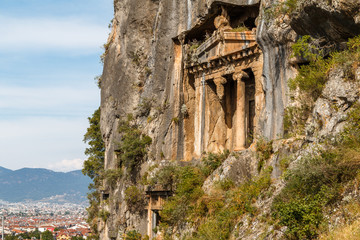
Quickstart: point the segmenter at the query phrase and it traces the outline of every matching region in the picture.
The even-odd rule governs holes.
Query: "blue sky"
[[[102,68],[99,58],[103,51],[101,47],[106,41],[109,31],[108,26],[113,16],[113,0],[0,0],[0,165],[13,170],[25,167],[41,167],[61,171],[80,169],[85,158],[84,151],[86,145],[81,141],[88,125],[87,119],[100,104],[100,92],[96,85],[94,77],[101,74]]]

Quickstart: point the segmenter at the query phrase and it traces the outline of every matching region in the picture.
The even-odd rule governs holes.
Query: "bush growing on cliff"
[[[120,180],[123,175],[123,170],[121,169],[108,169],[104,172],[103,177],[105,181],[106,179],[107,184],[109,184],[112,188],[115,187],[116,183]]]
[[[348,40],[348,49],[344,51],[330,53],[328,57],[324,58],[325,53],[319,47],[317,41],[309,36],[302,36],[292,47],[294,56],[306,59],[310,63],[300,66],[298,74],[295,78],[289,80],[289,88],[295,101],[300,105],[289,107],[285,110],[284,123],[284,130],[291,135],[301,134],[304,130],[306,120],[311,112],[316,100],[321,94],[327,80],[329,71],[334,68],[343,68],[346,76],[348,80],[355,79],[355,71],[360,61],[360,49],[359,45],[360,40],[360,36]]]
[[[272,206],[273,217],[278,220],[280,225],[287,226],[288,228],[286,233],[290,239],[313,239],[317,236],[325,220],[323,214],[324,208],[337,201],[338,201],[347,183],[351,181],[357,182],[360,171],[360,107],[357,103],[348,114],[347,125],[342,133],[336,139],[336,141],[330,141],[327,149],[314,156],[309,156],[301,160],[294,169],[288,170],[285,178],[286,184],[282,191],[275,199]]]
[[[133,231],[129,231],[126,233],[125,240],[141,240],[143,239],[141,234],[137,231],[135,230],[131,230]]]
[[[261,193],[269,187],[271,182],[271,168],[267,169],[261,173],[259,177],[255,179],[247,181],[243,184],[237,187],[231,180],[225,180],[219,183],[219,189],[212,193],[203,193],[202,186],[209,172],[203,170],[204,166],[198,166],[192,166],[178,167],[171,168],[171,172],[174,172],[175,178],[175,187],[174,194],[165,204],[162,211],[160,212],[161,218],[161,227],[164,232],[172,234],[175,227],[187,223],[191,223],[197,230],[193,236],[189,236],[184,239],[227,239],[230,235],[235,225],[241,216],[245,213],[255,214],[257,210],[252,204],[254,200],[259,197]],[[217,155],[210,155],[206,162],[210,168],[214,170],[223,160],[219,160],[227,157],[228,152]],[[172,176],[173,174],[166,174]]]
[[[267,141],[267,140],[263,138],[259,138],[256,143],[256,154],[258,162],[258,171],[259,173],[262,169],[266,161],[270,158],[273,153],[273,149],[272,145],[273,141]]]
[[[129,186],[125,191],[125,200],[130,210],[130,211],[134,212],[138,211],[142,209],[144,205],[144,197],[142,192],[135,186]]]
[[[196,202],[199,197],[203,195],[201,187],[205,179],[201,172],[201,170],[197,167],[186,166],[178,168],[176,174],[177,177],[176,188],[174,192],[174,196],[169,199],[165,204],[161,213],[162,222],[162,226],[173,226],[177,225],[183,221],[184,222],[187,220],[192,208],[193,208],[192,203]]]
[[[215,153],[209,153],[204,157],[202,158],[202,162],[204,166],[203,169],[203,171],[206,176],[208,176],[222,164],[228,157],[230,153],[230,151],[228,150],[224,150],[223,152]]]
[[[119,161],[120,168],[123,164],[127,169],[129,173],[135,172],[143,160],[147,152],[147,147],[151,144],[152,140],[150,137],[142,133],[135,121],[132,115],[128,115],[126,119],[119,122],[118,132],[122,135],[121,140],[118,144],[117,154]]]
[[[258,198],[261,194],[268,189],[271,183],[271,177],[272,167],[266,169],[256,178],[245,182],[239,186],[231,185],[233,187],[227,188],[225,190],[208,195],[208,194],[203,195],[197,202],[194,209],[193,219],[194,223],[197,223],[197,230],[194,235],[188,238],[189,240],[202,239],[229,239],[231,233],[241,217],[246,213],[253,215],[255,215],[258,211],[253,204],[254,200]]]

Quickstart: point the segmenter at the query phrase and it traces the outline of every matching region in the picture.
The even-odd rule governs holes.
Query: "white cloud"
[[[49,51],[50,49],[55,51],[62,50],[85,51],[98,52],[100,47],[107,40],[108,32],[107,26],[103,26],[99,24],[89,22],[85,19],[75,18],[16,18],[4,16],[0,16],[0,36],[0,50],[9,52],[28,51]]]
[[[80,159],[66,160],[66,159],[59,162],[53,163],[55,164],[49,164],[47,168],[55,171],[67,172],[69,171],[82,169],[84,160]]]
[[[0,155],[0,166],[12,169],[17,169],[25,167],[36,167],[47,168],[51,163],[55,168],[55,163],[60,162],[64,159],[85,159],[84,151],[87,145],[82,141],[88,125],[88,121],[85,117],[71,118],[32,117],[15,119],[0,119],[0,144],[1,148]],[[81,168],[78,163],[77,169]]]
[[[11,111],[26,114],[29,110],[34,114],[45,113],[49,114],[54,113],[75,113],[82,109],[85,109],[95,103],[99,102],[99,91],[96,87],[80,88],[77,89],[64,86],[56,87],[29,87],[9,86],[0,84],[0,109],[2,109],[3,114],[6,109]]]

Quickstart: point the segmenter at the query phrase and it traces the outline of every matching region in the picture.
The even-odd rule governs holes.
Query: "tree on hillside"
[[[4,239],[7,240],[17,240],[18,238],[16,236],[10,235],[6,235]]]
[[[48,230],[44,231],[41,235],[41,239],[44,240],[54,240],[54,238],[52,232]]]
[[[84,240],[84,238],[80,236],[73,236],[72,235],[71,240]]]
[[[93,183],[89,185],[89,189],[92,190],[88,195],[89,203],[90,206],[87,208],[88,214],[88,222],[97,237],[97,222],[96,220],[98,216],[100,200],[100,194],[97,190],[101,183],[101,178],[104,171],[104,158],[105,146],[102,137],[100,129],[100,116],[101,112],[99,107],[90,118],[88,118],[90,125],[88,128],[83,141],[90,146],[85,150],[85,154],[89,157],[84,163],[82,171],[83,174],[89,176],[93,181]]]
[[[85,154],[89,157],[84,163],[82,171],[83,174],[89,176],[94,182],[96,188],[99,183],[101,173],[104,168],[104,156],[105,148],[100,129],[100,116],[101,112],[99,107],[94,113],[91,118],[88,118],[90,125],[88,128],[83,140],[86,143],[90,146],[85,150]]]

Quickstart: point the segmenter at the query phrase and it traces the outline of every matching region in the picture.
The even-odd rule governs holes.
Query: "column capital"
[[[224,88],[225,87],[222,85],[227,83],[227,79],[221,76],[220,77],[216,77],[214,80],[215,86],[216,84],[216,89],[217,95],[221,101],[222,99],[223,101],[224,93]]]
[[[238,71],[233,74],[233,79],[236,81],[241,81],[243,79],[249,78],[249,76],[246,72],[241,70],[242,71]]]

